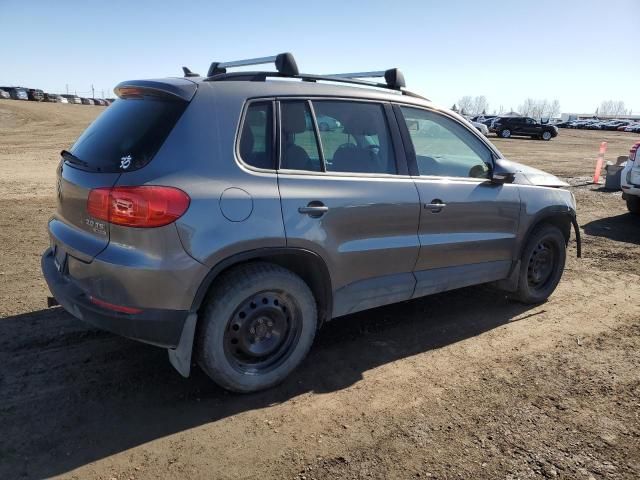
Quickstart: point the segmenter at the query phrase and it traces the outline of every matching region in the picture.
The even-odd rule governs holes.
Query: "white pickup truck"
[[[621,185],[623,193],[623,197],[626,201],[628,209],[631,213],[640,215],[640,142],[638,142],[631,148],[629,158],[621,174]]]

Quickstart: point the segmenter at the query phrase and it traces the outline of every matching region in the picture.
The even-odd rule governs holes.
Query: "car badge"
[[[121,157],[121,161],[120,168],[125,170],[128,169],[131,164],[132,159],[131,155],[129,155]]]

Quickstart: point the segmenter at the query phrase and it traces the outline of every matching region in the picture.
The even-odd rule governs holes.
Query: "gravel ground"
[[[353,315],[326,325],[304,365],[281,386],[260,394],[240,396],[221,391],[198,370],[185,380],[170,368],[164,351],[93,329],[57,308],[46,309],[47,290],[39,270],[39,257],[47,244],[45,224],[54,207],[54,171],[60,149],[67,147],[103,107],[0,101],[0,424],[0,479],[47,477],[113,479],[176,478],[288,478],[297,479],[366,478],[514,479],[534,478],[635,479],[640,477],[640,279],[637,261],[640,256],[640,219],[627,214],[619,192],[607,192],[588,183],[600,141],[609,141],[608,159],[625,154],[638,136],[623,133],[563,130],[552,142],[492,139],[507,157],[560,175],[572,183],[584,240],[584,258],[575,259],[575,242],[570,242],[568,267],[557,291],[546,304],[532,307],[509,302],[504,295],[487,287],[468,288]]]

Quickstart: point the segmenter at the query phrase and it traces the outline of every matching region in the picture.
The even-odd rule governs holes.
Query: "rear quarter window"
[[[70,150],[83,164],[90,171],[109,172],[132,171],[143,167],[150,162],[165,140],[186,108],[189,103],[179,100],[151,97],[122,99],[114,103],[99,116],[81,135]]]

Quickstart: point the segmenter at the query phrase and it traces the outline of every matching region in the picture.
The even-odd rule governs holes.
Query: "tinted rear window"
[[[143,167],[149,163],[161,146],[186,108],[187,103],[183,101],[146,97],[142,99],[129,99],[117,101],[101,114],[78,139],[70,150],[89,170],[104,172],[132,171]]]

